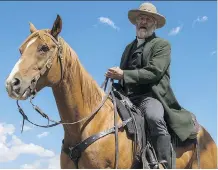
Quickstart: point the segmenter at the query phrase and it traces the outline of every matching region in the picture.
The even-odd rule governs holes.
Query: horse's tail
[[[198,135],[198,139],[199,145],[198,145],[200,152],[200,168],[203,169],[216,169],[218,168],[217,161],[217,146],[215,142],[211,136],[205,128],[201,126],[201,129]],[[198,161],[196,156],[196,158],[192,164],[192,168],[197,169],[198,167]]]

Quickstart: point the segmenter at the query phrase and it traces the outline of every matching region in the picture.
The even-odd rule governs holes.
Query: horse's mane
[[[78,72],[79,79],[81,86],[81,91],[84,103],[83,104],[85,108],[85,106],[91,109],[94,109],[100,102],[101,101],[104,94],[103,90],[99,87],[97,83],[90,75],[85,69],[82,65],[76,53],[62,37],[59,37],[59,41],[63,49],[64,61],[64,75],[67,77],[64,77],[64,80],[68,82],[72,81],[78,81],[78,77],[75,77],[75,72]],[[65,73],[68,71],[68,73],[66,75]],[[73,83],[77,83],[79,82],[75,82]],[[69,72],[70,69],[71,72]]]

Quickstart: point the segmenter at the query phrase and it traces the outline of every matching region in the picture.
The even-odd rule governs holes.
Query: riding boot
[[[171,165],[171,139],[170,135],[160,135],[158,136],[154,136],[151,138],[152,140],[153,145],[157,155],[158,162],[166,169],[170,169],[172,168]]]

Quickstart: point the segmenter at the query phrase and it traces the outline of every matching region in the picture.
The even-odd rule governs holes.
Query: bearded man
[[[150,3],[142,3],[139,9],[129,10],[128,17],[130,22],[136,26],[136,39],[128,45],[126,46],[121,59],[120,67],[115,67],[109,68],[105,75],[105,76],[119,81],[123,90],[129,98],[141,111],[144,115],[148,124],[151,136],[151,140],[156,152],[159,163],[163,165],[166,168],[171,168],[171,138],[168,131],[168,127],[172,129],[179,138],[184,142],[187,138],[196,138],[196,133],[193,137],[194,125],[192,118],[192,113],[191,113],[180,106],[175,97],[170,84],[170,71],[169,71],[171,56],[171,47],[168,41],[158,37],[155,34],[155,30],[164,26],[166,22],[166,20],[164,16],[158,13],[156,7]]]

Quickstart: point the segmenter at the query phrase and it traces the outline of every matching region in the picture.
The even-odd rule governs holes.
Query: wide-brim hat
[[[139,16],[141,14],[147,15],[153,17],[157,22],[156,28],[160,28],[164,26],[166,22],[166,20],[164,16],[158,13],[156,8],[153,4],[146,2],[142,4],[141,4],[139,8],[140,9],[134,9],[129,11],[128,13],[128,17],[131,23],[135,25],[136,25],[136,20],[137,16]]]

